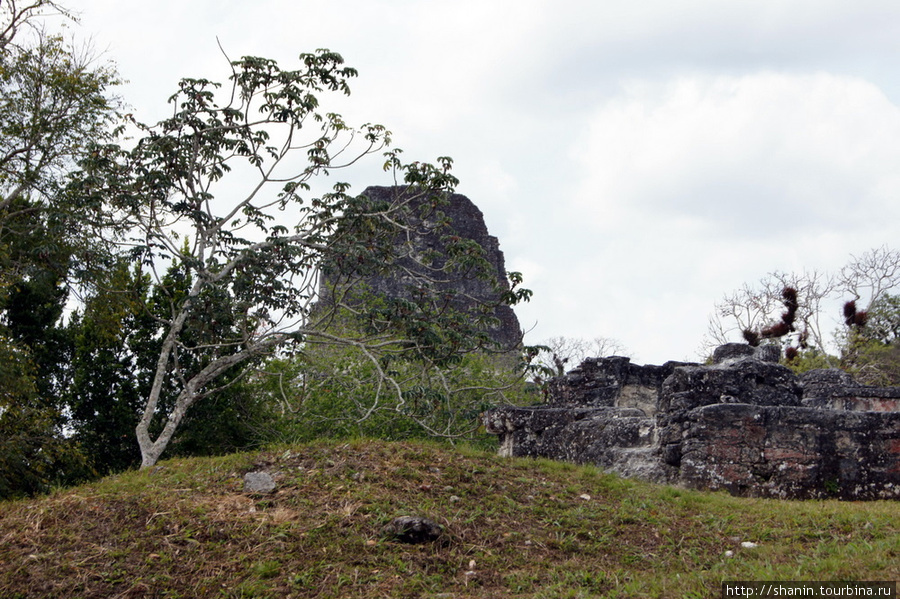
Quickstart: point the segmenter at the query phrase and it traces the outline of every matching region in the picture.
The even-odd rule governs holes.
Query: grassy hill
[[[212,459],[170,460],[152,472],[131,472],[34,500],[0,503],[0,597],[5,599],[147,597],[185,598],[492,597],[717,597],[723,580],[900,580],[900,505],[896,502],[844,503],[833,501],[797,502],[740,499],[721,494],[699,493],[623,480],[592,468],[532,460],[510,460],[483,453],[430,444],[359,441],[350,443],[322,443]],[[394,518],[405,515],[425,515],[446,527],[442,540],[424,545],[406,545],[383,538],[380,529]],[[273,474],[279,486],[269,495],[252,495],[243,491],[243,474],[261,468]]]

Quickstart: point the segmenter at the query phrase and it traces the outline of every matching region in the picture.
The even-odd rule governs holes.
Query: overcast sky
[[[388,126],[408,160],[453,156],[461,192],[478,204],[505,254],[508,269],[522,272],[535,297],[516,311],[531,344],[552,336],[616,338],[640,364],[698,358],[710,312],[723,295],[774,270],[839,269],[851,256],[882,245],[900,246],[900,3],[895,0],[525,0],[440,2],[419,0],[155,0],[70,0],[66,4],[82,15],[77,35],[93,38],[94,47],[115,61],[128,84],[121,90],[139,120],[152,122],[167,114],[166,100],[182,76],[224,80],[229,72],[216,38],[233,59],[246,54],[274,58],[289,68],[299,53],[329,47],[360,71],[350,99],[336,108],[352,123],[378,122]],[[347,178],[359,192],[368,184],[388,184],[376,164]]]

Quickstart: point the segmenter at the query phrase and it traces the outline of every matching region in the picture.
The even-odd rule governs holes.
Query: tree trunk
[[[185,386],[177,397],[173,411],[169,414],[164,427],[156,440],[150,439],[149,426],[154,414],[158,396],[158,391],[154,398],[152,390],[143,417],[135,430],[142,458],[141,469],[149,468],[155,465],[168,445],[190,407],[201,394],[201,390],[220,375],[238,364],[277,344],[286,337],[269,337],[265,342],[244,349],[234,354],[222,357],[210,363],[197,374],[186,382]],[[154,389],[162,387],[162,378],[158,383],[154,380]],[[157,371],[157,377],[165,377],[165,371]]]

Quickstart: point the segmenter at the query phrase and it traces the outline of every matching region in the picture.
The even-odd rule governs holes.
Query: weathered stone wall
[[[550,404],[528,408],[502,408],[484,414],[487,430],[501,436],[501,454],[509,456],[532,456],[595,464],[625,476],[701,489],[724,489],[736,495],[785,498],[900,499],[900,412],[896,407],[898,389],[864,387],[840,371],[815,371],[799,377],[774,361],[778,357],[769,350],[733,344],[716,350],[713,366],[669,362],[662,366],[637,366],[625,358],[592,359],[550,385]]]
[[[858,384],[848,373],[838,370],[814,370],[800,375],[800,382],[805,390],[803,404],[810,407],[844,410],[886,412],[900,412],[900,387],[871,387]]]
[[[641,409],[648,416],[654,415],[661,385],[677,366],[684,365],[678,362],[668,362],[662,366],[642,366],[631,364],[630,359],[625,357],[611,357],[607,358],[589,358],[578,367],[566,375],[552,380],[549,385],[549,394],[553,399],[553,403],[586,406],[604,406]]]
[[[713,404],[691,411],[684,423],[677,482],[693,488],[724,489],[736,495],[787,498],[900,499],[900,413],[825,410],[812,408],[739,404]]]

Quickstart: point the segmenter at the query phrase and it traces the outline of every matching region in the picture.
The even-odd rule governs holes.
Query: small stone
[[[745,541],[741,543],[741,547],[742,547],[746,549],[752,549],[758,547],[758,544],[753,542],[747,541]]]
[[[579,496],[579,498],[586,501],[590,501],[591,500],[591,496],[588,494],[583,494]]]
[[[443,527],[431,520],[423,517],[411,516],[401,516],[393,520],[382,528],[382,533],[386,536],[402,543],[417,544],[435,541],[443,534]]]
[[[734,556],[734,552],[732,550],[728,550],[724,552],[724,556],[727,558],[730,558]]]
[[[461,498],[455,495],[451,495],[449,499],[450,502],[457,502],[461,500]]]
[[[244,479],[244,488],[245,492],[258,493],[271,493],[276,488],[276,484],[273,478],[269,473],[262,471],[256,471],[245,474]]]

